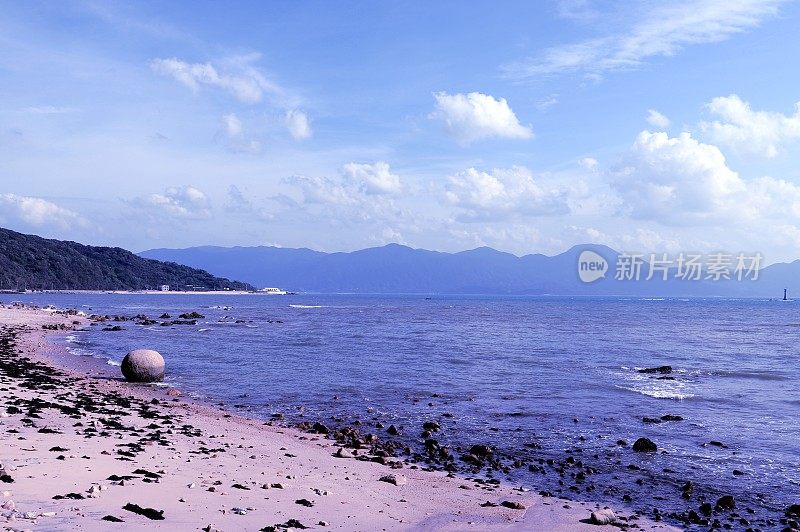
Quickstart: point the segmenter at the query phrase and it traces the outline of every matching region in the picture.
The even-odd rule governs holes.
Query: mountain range
[[[325,253],[304,248],[203,246],[183,249],[153,249],[140,253],[143,257],[181,263],[227,277],[241,279],[259,287],[273,286],[295,291],[325,293],[369,293],[569,295],[626,295],[664,297],[695,296],[758,297],[782,297],[784,287],[791,293],[800,293],[800,261],[772,265],[761,270],[757,280],[708,280],[688,281],[676,279],[674,269],[669,271],[669,279],[665,282],[658,276],[649,281],[615,280],[615,267],[621,253],[606,246],[590,244],[579,245],[555,256],[532,254],[521,257],[486,247],[455,253],[432,251],[393,244],[350,252]],[[578,274],[578,259],[584,251],[591,251],[607,261],[607,273],[593,282],[582,282]],[[645,264],[643,279],[648,270]]]

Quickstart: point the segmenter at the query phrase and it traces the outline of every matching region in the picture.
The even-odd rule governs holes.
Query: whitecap
[[[289,305],[291,308],[306,309],[325,308],[321,305],[308,305],[291,304]]]

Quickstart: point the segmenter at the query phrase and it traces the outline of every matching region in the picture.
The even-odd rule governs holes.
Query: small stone
[[[344,448],[339,447],[335,455],[336,457],[343,458],[353,458],[354,456],[352,452]]]
[[[402,486],[407,484],[407,478],[403,475],[390,474],[383,476],[378,480],[380,481],[392,484],[398,486]]]
[[[501,506],[512,509],[519,510],[523,510],[527,508],[521,503],[516,501],[515,501],[502,501]]]
[[[597,525],[606,525],[616,523],[617,517],[614,511],[608,508],[603,508],[605,509],[595,511],[591,513],[590,518],[591,523]]]

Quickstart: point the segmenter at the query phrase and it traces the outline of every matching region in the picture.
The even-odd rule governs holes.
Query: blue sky
[[[557,253],[576,243],[597,242],[630,252],[760,251],[768,262],[800,257],[800,71],[793,64],[800,55],[800,2],[774,0],[716,0],[630,3],[556,0],[549,2],[142,2],[0,2],[0,225],[22,231],[132,249],[202,245],[275,245],[337,251],[397,242],[450,252],[486,245],[515,253]]]

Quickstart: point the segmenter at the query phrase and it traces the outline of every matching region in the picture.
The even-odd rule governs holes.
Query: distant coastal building
[[[263,288],[259,290],[259,292],[268,294],[273,295],[286,295],[287,293],[286,291],[279,288],[269,287],[271,288]]]
[[[171,291],[170,290],[170,286],[165,284],[160,286],[160,291],[165,292]]]

